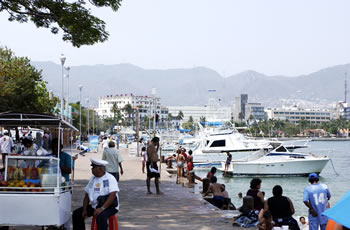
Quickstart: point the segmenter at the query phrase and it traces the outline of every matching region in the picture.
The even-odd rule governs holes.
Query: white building
[[[272,108],[266,109],[266,114],[267,112],[268,119],[274,119],[287,120],[292,123],[297,123],[301,120],[304,119],[312,124],[319,124],[323,122],[327,122],[332,119],[334,118],[333,111],[328,109],[305,109],[297,107],[284,107],[280,108]]]
[[[153,117],[155,110],[159,117],[159,121],[166,121],[168,116],[168,110],[160,104],[160,97],[141,96],[137,96],[132,94],[117,94],[115,95],[109,95],[99,98],[99,108],[96,110],[99,116],[103,117],[101,118],[113,117],[113,114],[111,110],[115,103],[121,111],[124,116],[127,116],[126,112],[122,109],[126,106],[124,105],[130,104],[134,108],[139,107],[139,116],[141,120],[146,117]],[[133,113],[131,117],[135,117],[137,113]]]
[[[211,107],[203,106],[168,106],[169,112],[173,116],[177,116],[181,110],[184,116],[182,122],[187,122],[189,119],[191,115],[193,119],[195,122],[199,122],[201,117],[205,117],[206,121],[230,121],[231,119],[231,107],[221,107],[214,109],[209,108]]]

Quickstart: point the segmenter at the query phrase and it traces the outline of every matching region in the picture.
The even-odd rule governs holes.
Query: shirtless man
[[[164,194],[160,191],[159,186],[159,181],[160,175],[157,164],[158,158],[158,154],[157,154],[159,146],[159,139],[158,137],[154,137],[148,145],[147,148],[147,163],[146,161],[147,177],[146,182],[147,188],[147,192],[148,194],[152,194],[151,190],[150,189],[150,181],[154,176],[155,180],[156,192],[159,196],[160,195]],[[150,168],[152,168],[152,172],[151,170]]]
[[[207,191],[203,195],[204,197],[208,195],[209,192],[212,192],[213,194],[213,201],[215,206],[219,208],[222,208],[223,204],[224,206],[225,200],[223,192],[224,188],[222,184],[217,183],[217,178],[214,176],[212,176],[211,179],[211,183]]]

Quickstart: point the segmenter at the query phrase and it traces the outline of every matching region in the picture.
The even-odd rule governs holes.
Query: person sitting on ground
[[[212,167],[210,171],[209,173],[208,171],[206,178],[209,179],[210,182],[212,177],[213,177],[213,175],[214,177],[217,170],[217,168],[216,167]]]
[[[114,176],[119,183],[119,167],[120,169],[120,174],[123,175],[123,171],[122,162],[123,160],[120,153],[119,149],[116,149],[115,146],[115,142],[111,141],[108,144],[109,147],[103,150],[102,160],[104,160],[108,162],[108,164],[106,167],[106,171]]]
[[[259,211],[264,208],[264,196],[262,192],[260,190],[261,186],[261,182],[262,182],[260,178],[253,178],[250,183],[250,188],[247,192],[246,195],[248,196],[252,196],[254,199],[254,209]]]
[[[176,159],[177,165],[177,177],[176,182],[177,184],[182,182],[183,172],[185,160],[185,158],[182,153],[184,152],[180,150],[178,150],[178,154]]]
[[[228,193],[225,189],[225,184],[222,184],[222,191],[224,198],[224,204],[223,209],[232,210],[236,210],[235,206],[231,203],[231,199],[228,194]]]
[[[224,196],[223,191],[222,193],[223,188],[222,184],[218,183],[217,184],[217,179],[214,175],[211,179],[211,183],[208,189],[203,195],[204,197],[208,195],[211,191],[213,194],[213,202],[216,207],[221,208],[223,207],[224,203]]]
[[[301,216],[299,219],[299,224],[298,222],[300,230],[309,230],[309,226],[307,222],[306,221],[304,216]]]
[[[272,230],[274,226],[274,221],[273,223],[271,212],[267,210],[268,211],[261,210],[259,213],[259,218],[258,229],[261,230]]]
[[[175,160],[176,162],[176,154],[172,154],[174,155],[170,155],[169,157],[165,158],[165,161],[167,165],[167,168],[173,168],[172,165],[172,161]]]
[[[90,179],[85,189],[85,196],[83,202],[83,207],[74,210],[72,217],[73,221],[73,230],[85,229],[85,218],[93,216],[96,216],[96,223],[98,227],[98,230],[107,230],[108,226],[107,222],[108,218],[118,212],[119,208],[119,201],[118,194],[119,190],[118,183],[114,176],[105,171],[105,166],[109,164],[107,161],[90,158],[93,176]]]
[[[241,213],[236,219],[234,223],[233,222],[233,226],[237,225],[243,227],[253,227],[257,226],[258,222],[258,216],[259,212],[256,210],[254,210],[254,198],[251,196],[247,196],[243,197],[243,205],[238,209]]]
[[[282,196],[283,190],[281,186],[280,185],[276,185],[275,187],[274,185],[272,192],[274,197],[270,197],[265,204],[264,209],[265,211],[269,210],[271,213],[276,226],[288,225],[290,230],[299,230],[299,227],[297,221],[291,216],[295,213],[294,207],[292,202],[288,197]]]

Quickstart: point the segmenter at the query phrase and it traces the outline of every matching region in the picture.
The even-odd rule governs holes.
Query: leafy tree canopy
[[[110,34],[105,29],[105,22],[91,14],[91,11],[85,0],[72,1],[64,0],[56,1],[58,0],[0,0],[0,12],[4,11],[9,14],[9,21],[17,21],[21,23],[32,21],[37,27],[50,28],[52,33],[57,34],[60,28],[63,32],[63,41],[70,41],[74,46],[79,47],[82,45],[91,45],[100,42],[105,42]],[[110,7],[113,11],[117,11],[120,6],[121,0],[89,0],[89,3],[97,7]]]
[[[41,71],[39,71],[32,66],[29,59],[25,57],[16,57],[12,51],[8,49],[0,48],[0,112],[11,111],[33,113],[53,113],[58,100],[56,97],[51,98],[45,84],[47,83],[42,80]]]

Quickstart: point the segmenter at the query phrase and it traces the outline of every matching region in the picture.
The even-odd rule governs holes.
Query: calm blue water
[[[311,152],[316,155],[320,156],[327,155],[331,158],[335,169],[339,175],[334,172],[331,162],[328,163],[320,175],[320,182],[328,185],[332,196],[330,202],[333,206],[350,188],[350,141],[315,141],[309,143],[309,148],[302,150],[295,150],[299,152]],[[262,180],[261,191],[265,191],[265,197],[268,198],[272,196],[272,190],[273,186],[278,184],[282,186],[283,190],[283,194],[291,199],[295,208],[295,216],[307,216],[307,209],[303,202],[303,192],[305,187],[309,185],[307,177],[283,177],[279,178],[275,177],[271,178],[261,178]],[[237,207],[241,206],[242,202],[237,195],[240,191],[244,195],[249,188],[251,177],[223,177],[219,172],[217,175],[219,183],[224,183],[233,203]],[[197,174],[201,177],[205,177],[207,172],[208,171],[198,171]]]

